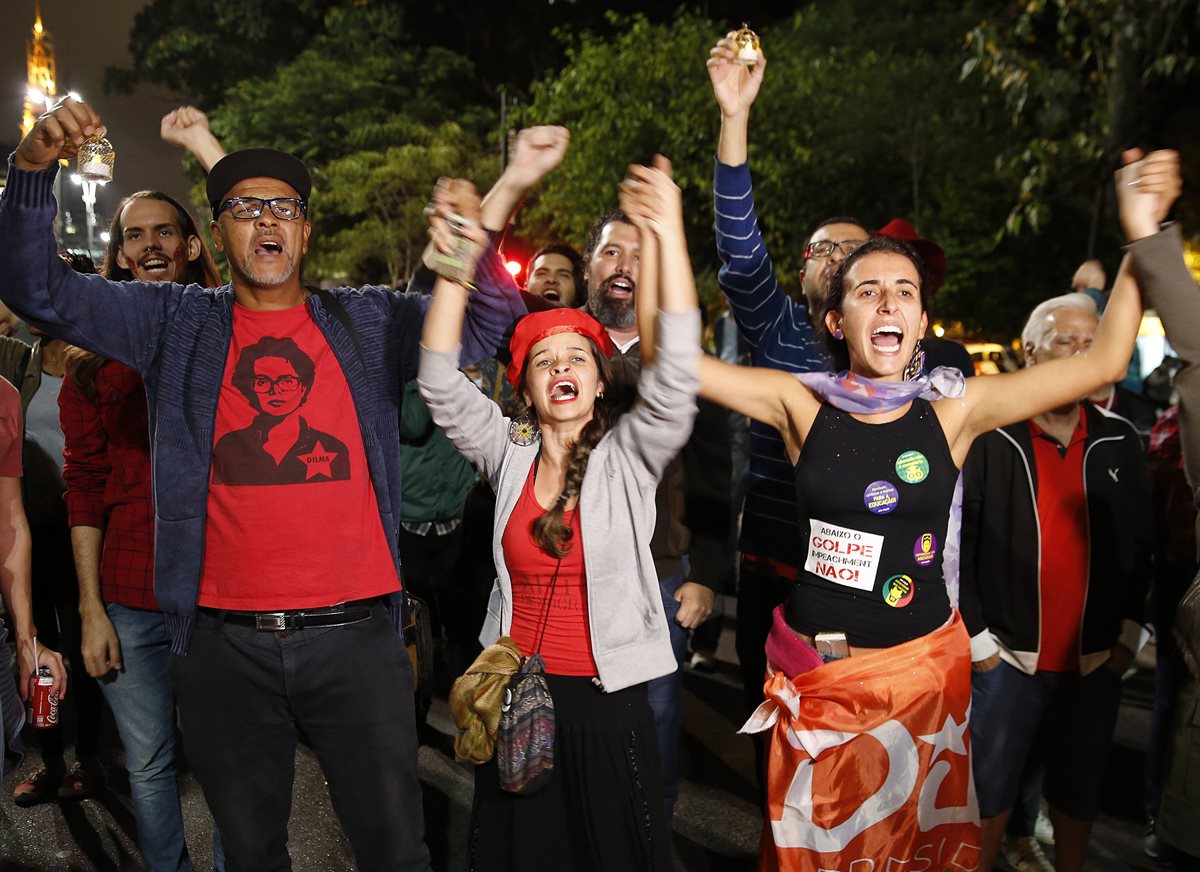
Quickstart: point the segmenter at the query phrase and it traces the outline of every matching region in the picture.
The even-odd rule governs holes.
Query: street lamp
[[[72,173],[70,177],[73,184],[82,187],[82,200],[85,206],[87,247],[89,255],[93,253],[95,241],[95,231],[96,217],[95,208],[98,187],[101,183],[85,178],[80,173]]]

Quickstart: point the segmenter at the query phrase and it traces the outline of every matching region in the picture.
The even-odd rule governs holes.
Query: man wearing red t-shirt
[[[1044,789],[1054,827],[1057,869],[1081,871],[1120,697],[1119,677],[1134,657],[1150,556],[1148,484],[1139,435],[1129,421],[1082,401],[979,437],[964,464],[961,610],[972,637],[973,677],[971,725],[973,765],[983,829],[982,869],[991,869],[1018,791],[1025,760],[1033,750],[1046,762]],[[1023,333],[1028,365],[1086,351],[1098,324],[1094,303],[1085,295],[1069,294],[1043,302],[1032,313]]]
[[[227,154],[211,168],[207,183],[213,241],[229,261],[232,283],[221,288],[76,276],[48,255],[53,251],[54,174],[88,136],[106,131],[92,107],[68,98],[41,117],[14,153],[0,204],[0,263],[5,301],[26,320],[80,347],[130,366],[144,379],[150,416],[155,522],[154,592],[170,637],[171,665],[187,754],[222,837],[229,872],[291,868],[287,842],[296,746],[301,736],[315,750],[359,869],[426,872],[431,861],[424,845],[411,667],[401,639],[399,406],[403,383],[415,376],[421,326],[428,300],[378,287],[309,292],[301,285],[300,266],[312,228],[306,219],[312,179],[298,158],[269,148]],[[491,355],[523,304],[493,247],[479,259],[459,356],[464,364]]]

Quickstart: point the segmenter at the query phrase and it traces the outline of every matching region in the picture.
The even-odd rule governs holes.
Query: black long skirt
[[[672,868],[670,841],[664,825],[660,760],[652,713],[643,684],[612,693],[601,692],[588,677],[547,675],[548,684],[556,709],[555,770],[543,790],[528,797],[501,791],[495,759],[477,768],[472,821],[469,870],[478,872],[669,872]]]

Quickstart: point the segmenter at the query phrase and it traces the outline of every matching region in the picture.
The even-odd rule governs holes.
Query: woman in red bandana
[[[644,683],[676,669],[649,544],[655,518],[654,499],[659,477],[689,436],[696,407],[699,312],[684,238],[680,192],[661,168],[633,167],[622,189],[621,206],[642,233],[642,254],[661,249],[661,301],[645,281],[639,288],[639,325],[644,349],[659,344],[654,364],[642,366],[638,398],[626,414],[611,406],[610,338],[597,320],[576,309],[560,309],[530,314],[515,328],[508,376],[529,412],[509,420],[456,369],[467,287],[439,278],[425,323],[419,385],[433,417],[460,451],[483,471],[497,493],[494,552],[498,576],[481,639],[487,645],[509,635],[525,657],[541,656],[555,710],[554,770],[544,788],[532,795],[504,793],[494,759],[478,768],[470,851],[473,870],[661,870],[671,868],[670,835],[663,826],[658,750]],[[475,217],[478,199],[465,183],[447,183],[434,194],[433,236],[443,251],[453,248],[443,216],[454,212]]]

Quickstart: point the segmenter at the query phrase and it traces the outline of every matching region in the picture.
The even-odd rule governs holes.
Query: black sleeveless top
[[[941,426],[929,402],[917,398],[902,418],[885,424],[867,424],[827,404],[822,404],[795,468],[800,530],[809,532],[801,551],[806,560],[786,605],[787,623],[799,632],[811,635],[824,631],[844,631],[850,645],[888,648],[938,629],[949,618],[950,608],[942,572],[942,560],[950,507],[958,474]]]

